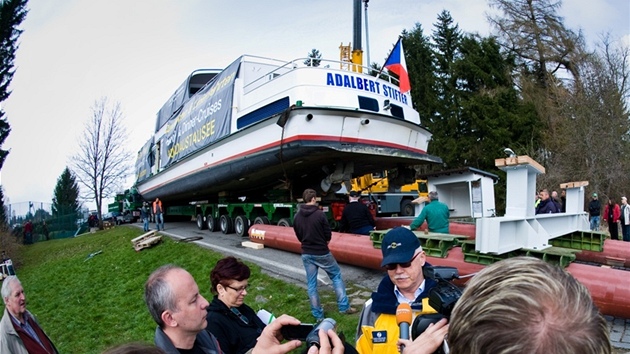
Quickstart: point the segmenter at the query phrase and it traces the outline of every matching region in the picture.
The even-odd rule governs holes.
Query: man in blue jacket
[[[437,313],[428,303],[428,296],[431,289],[437,284],[435,280],[424,277],[423,266],[430,266],[426,261],[426,255],[421,246],[420,241],[414,233],[405,227],[397,227],[387,232],[381,244],[381,250],[383,255],[382,266],[387,270],[387,274],[380,283],[377,290],[365,304],[361,314],[356,336],[357,341],[356,350],[362,354],[398,354],[398,349],[396,345],[399,335],[399,328],[396,318],[396,311],[399,304],[408,302],[414,315]]]

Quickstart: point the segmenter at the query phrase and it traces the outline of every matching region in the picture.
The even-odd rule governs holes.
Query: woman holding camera
[[[256,341],[264,329],[265,325],[257,316],[254,310],[244,303],[244,298],[247,294],[248,282],[250,275],[249,267],[234,257],[230,256],[218,261],[210,274],[211,290],[215,295],[208,309],[206,330],[214,335],[217,339],[223,352],[227,354],[240,354],[245,353],[256,345]]]

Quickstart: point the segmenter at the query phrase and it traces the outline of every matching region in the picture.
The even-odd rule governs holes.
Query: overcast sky
[[[207,0],[29,0],[29,12],[25,20],[15,63],[16,72],[11,86],[12,94],[3,107],[13,130],[2,148],[12,150],[2,170],[1,180],[5,195],[5,204],[31,201],[50,204],[57,179],[68,164],[70,156],[76,153],[77,142],[94,101],[103,96],[121,103],[129,133],[128,149],[135,154],[150,136],[155,124],[155,114],[165,101],[192,70],[199,68],[222,68],[244,53],[285,60],[305,57],[312,48],[318,49],[326,59],[339,59],[339,44],[352,41],[352,0],[282,0],[264,1],[242,0],[225,1]],[[487,35],[491,31],[484,15],[488,10],[486,0],[371,0],[368,9],[370,59],[381,64],[403,29],[412,29],[418,21],[428,35],[439,13],[446,8],[462,30]],[[583,30],[591,44],[604,32],[611,32],[614,38],[630,42],[630,0],[565,0],[561,13],[570,28]]]

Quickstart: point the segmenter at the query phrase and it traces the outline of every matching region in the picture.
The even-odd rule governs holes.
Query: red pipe
[[[588,288],[594,301],[599,309],[601,313],[615,317],[630,318],[630,287],[630,282],[626,280],[630,272],[622,270],[572,263],[565,269]]]
[[[602,252],[588,251],[584,250],[576,254],[576,258],[581,261],[591,262],[613,266],[617,266],[630,267],[630,243],[618,240],[606,239],[604,243]]]
[[[625,271],[579,264],[570,264],[566,269],[589,289],[596,304],[603,314],[630,319],[630,296],[630,282],[619,280],[627,278],[628,273]],[[382,257],[381,250],[374,247],[369,237],[361,235],[333,232],[331,241],[328,246],[338,262],[379,270]],[[295,253],[301,253],[301,247],[292,228],[260,224],[251,225],[249,230],[250,240],[271,247]],[[427,257],[427,261],[434,265],[456,267],[461,276],[475,273],[484,268],[483,265],[465,262],[460,246],[449,250],[446,258]]]
[[[622,241],[607,239],[604,243],[602,252],[590,251],[584,250],[576,254],[576,259],[580,261],[589,262],[613,266],[630,267],[630,244],[626,243]],[[381,217],[376,219],[376,230],[384,230],[403,225],[409,225],[413,221],[414,217]],[[467,223],[451,222],[449,225],[450,234],[467,236],[471,239],[475,239],[476,228],[476,224]],[[426,228],[426,222],[418,229],[424,231]]]

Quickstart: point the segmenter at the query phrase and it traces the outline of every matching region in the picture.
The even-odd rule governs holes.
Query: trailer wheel
[[[270,223],[269,219],[265,216],[260,216],[255,218],[253,224],[270,224]]]
[[[401,215],[402,216],[414,216],[415,210],[415,208],[410,199],[404,199],[401,203],[401,209],[400,207]]]
[[[206,217],[206,221],[207,227],[210,232],[214,232],[218,230],[218,223],[216,218],[215,218],[210,214],[209,213]]]
[[[232,218],[228,215],[223,214],[225,215],[221,215],[219,220],[220,228],[223,234],[230,234],[234,232],[234,224]]]
[[[201,214],[197,214],[196,219],[197,226],[200,230],[204,230],[206,227],[206,225]]]
[[[290,219],[286,218],[283,218],[278,221],[277,226],[290,227],[291,227],[291,223]]]
[[[235,218],[234,223],[234,228],[237,235],[241,237],[248,236],[248,231],[250,226],[250,222],[249,220],[246,216],[242,215],[239,215]]]

